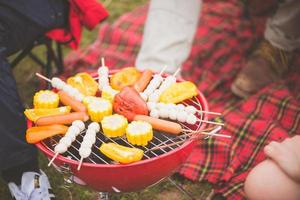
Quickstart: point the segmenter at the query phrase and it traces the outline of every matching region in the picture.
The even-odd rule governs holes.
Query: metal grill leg
[[[186,196],[190,199],[192,200],[196,200],[195,199],[191,193],[190,193],[186,190],[180,185],[178,184],[173,180],[169,177],[168,179],[172,184],[176,186],[179,191],[180,191]]]
[[[109,200],[109,193],[107,192],[99,192],[99,194],[98,192],[99,196],[98,200]]]

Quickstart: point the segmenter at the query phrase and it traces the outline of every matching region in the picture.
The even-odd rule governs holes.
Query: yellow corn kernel
[[[152,141],[153,135],[153,130],[151,124],[147,123],[149,122],[139,121],[134,121],[130,123],[126,129],[126,137],[128,141],[129,142],[134,145],[137,145],[146,146],[151,139]]]
[[[55,92],[48,90],[42,90],[36,93],[35,94],[33,100],[34,108],[39,108],[37,109],[44,108],[57,108],[59,104],[59,96]]]
[[[101,95],[101,97],[110,101],[111,102],[113,102],[114,96],[119,93],[119,91],[111,88],[112,87],[107,87],[103,88]]]
[[[101,124],[103,131],[103,133],[108,137],[116,137],[123,136],[125,133],[128,123],[127,119],[123,116],[121,115],[115,114],[113,115],[104,117],[102,121],[101,120]]]
[[[88,113],[90,117],[91,121],[98,122],[99,122],[106,116],[112,115],[112,103],[107,100],[101,98],[97,98],[99,99],[95,100],[89,104],[88,105]]]

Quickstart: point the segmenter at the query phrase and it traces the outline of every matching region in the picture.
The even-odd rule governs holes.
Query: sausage
[[[78,120],[86,121],[89,119],[88,115],[84,112],[72,112],[74,113],[63,114],[50,116],[40,117],[38,120],[37,119],[35,124],[38,126],[43,126],[57,124],[71,124],[73,121]]]
[[[63,104],[67,106],[70,106],[74,111],[79,112],[87,112],[87,110],[84,104],[70,96],[65,92],[63,91],[59,91],[58,93],[60,100],[62,103]]]
[[[139,92],[143,92],[151,80],[152,78],[153,72],[150,70],[146,70],[142,73],[141,77],[138,80],[134,85],[134,88]]]
[[[147,122],[151,124],[153,128],[154,129],[168,133],[174,134],[176,135],[181,133],[182,129],[180,124],[173,122],[156,118],[144,115],[135,115],[134,120],[139,120]]]
[[[32,127],[26,130],[26,141],[31,144],[37,143],[38,142],[49,137],[60,134],[65,134],[67,131],[68,130],[68,126],[60,125],[57,124],[53,125],[46,126]]]

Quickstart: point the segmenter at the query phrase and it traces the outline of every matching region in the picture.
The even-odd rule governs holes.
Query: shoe
[[[23,173],[21,183],[21,185],[19,186],[12,182],[8,183],[8,186],[14,200],[53,200],[55,196],[51,193],[51,188],[50,184],[46,175],[43,171],[39,171],[42,173],[31,172],[27,172]]]
[[[237,76],[232,85],[231,86],[231,91],[236,95],[240,97],[245,98],[255,93],[268,84],[278,80],[282,78],[284,74],[288,71],[289,66],[291,63],[293,56],[293,52],[287,52],[273,46],[268,41],[264,40],[260,44],[256,51],[250,56],[246,63],[246,65]]]

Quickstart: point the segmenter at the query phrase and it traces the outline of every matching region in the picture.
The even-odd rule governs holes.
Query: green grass
[[[70,191],[73,199],[78,200],[93,200],[98,198],[98,192],[90,189],[79,186],[75,184],[71,184],[69,188],[66,188],[62,175],[53,168],[47,168],[48,161],[44,155],[40,154],[39,159],[41,169],[45,171],[48,176],[57,199],[61,200],[70,199]],[[35,76],[35,72],[39,72],[41,70],[34,62],[27,58],[26,57],[14,70],[14,74],[16,78],[20,95],[24,103],[25,107],[32,107],[32,97],[35,92],[39,90],[40,82]],[[113,194],[109,195],[111,199],[119,199],[123,200],[142,199],[152,200],[165,199],[177,199],[183,200],[188,198],[181,193],[173,184],[166,180],[158,184],[149,188],[143,189],[145,190],[129,193]],[[147,0],[113,0],[109,3],[108,8],[110,15],[107,21],[112,24],[120,15],[148,2]],[[197,183],[175,177],[175,181],[181,185],[192,194],[195,199],[203,199],[209,193],[210,189],[209,185]],[[92,43],[97,38],[98,28],[90,32],[84,30],[81,45],[82,48]],[[10,195],[6,185],[0,178],[0,199],[2,200],[10,199]],[[43,59],[45,59],[45,53],[43,47],[38,47],[33,51]],[[64,53],[66,53],[70,50],[64,48]]]

